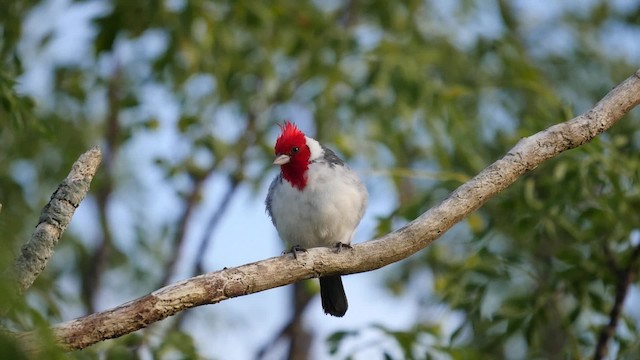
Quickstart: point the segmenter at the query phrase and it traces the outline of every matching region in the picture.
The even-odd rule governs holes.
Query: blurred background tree
[[[573,2],[533,1],[280,1],[268,3],[243,1],[5,0],[0,1],[0,123],[0,222],[5,246],[0,265],[7,268],[37,221],[37,213],[80,153],[98,143],[106,157],[89,194],[59,245],[52,262],[23,299],[2,299],[2,308],[12,308],[2,323],[12,330],[34,329],[116,305],[178,279],[278,254],[275,232],[246,237],[245,228],[271,228],[261,203],[274,170],[270,165],[278,121],[288,118],[341,153],[365,178],[373,200],[358,239],[363,240],[387,233],[419,215],[513,146],[521,138],[586,110],[640,64],[640,3],[600,0]],[[638,283],[640,203],[640,120],[637,109],[602,137],[537,168],[424,251],[400,263],[372,274],[380,291],[395,298],[367,314],[353,310],[360,297],[370,302],[371,292],[349,289],[353,315],[333,324],[330,337],[323,336],[318,323],[335,321],[304,310],[317,291],[316,283],[297,284],[289,307],[283,298],[258,293],[260,307],[243,305],[243,299],[186,312],[148,329],[66,355],[79,358],[228,358],[232,356],[343,358],[531,359],[600,358],[639,358],[638,328],[640,317]],[[410,315],[404,324],[393,323],[398,311]],[[273,246],[266,248],[256,243],[274,237]],[[0,347],[19,352],[5,338]],[[254,322],[236,314],[246,308]],[[249,257],[229,258],[243,252]]]

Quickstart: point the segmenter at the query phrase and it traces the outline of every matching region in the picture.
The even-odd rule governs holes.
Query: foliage
[[[7,299],[12,310],[5,322],[10,328],[26,329],[62,321],[67,315],[95,311],[105,291],[138,295],[172,279],[195,212],[204,205],[206,184],[215,179],[225,180],[232,198],[238,185],[258,192],[267,180],[275,122],[287,117],[315,123],[316,136],[332,144],[354,163],[381,170],[394,191],[395,206],[377,221],[379,235],[412,219],[503,154],[521,138],[582,112],[634,70],[634,58],[608,40],[624,45],[624,33],[639,31],[640,5],[624,7],[602,0],[583,7],[555,6],[553,19],[539,26],[528,12],[506,1],[396,2],[370,1],[329,2],[147,1],[8,1],[0,18],[2,71],[0,78],[0,224],[7,249],[0,262],[6,268],[35,223],[38,211],[79,154],[100,142],[107,158],[87,200],[94,230],[64,235],[52,263],[30,291],[27,303]],[[611,266],[625,267],[638,237],[640,190],[638,111],[617,124],[611,132],[536,169],[418,256],[402,262],[387,279],[389,291],[404,293],[426,269],[433,278],[433,289],[423,288],[424,310],[443,305],[462,319],[457,325],[440,328],[434,319],[418,318],[409,329],[391,329],[378,325],[338,333],[329,338],[330,350],[339,355],[343,341],[371,328],[394,342],[404,358],[579,358],[590,355],[613,302],[619,275]],[[86,29],[89,47],[72,59],[54,60],[44,70],[51,78],[48,88],[29,94],[20,80],[34,68],[25,67],[27,55],[45,58],[56,48],[56,37],[70,29],[46,27],[44,33],[20,26],[54,8],[52,4],[92,14]],[[71,354],[79,358],[117,358],[146,353],[158,358],[199,356],[188,329],[166,325]],[[154,205],[145,189],[145,175],[162,178],[162,191],[180,210],[163,218],[144,211]],[[625,313],[614,346],[620,358],[637,358],[637,320]],[[138,154],[142,139],[171,138],[171,150]],[[15,351],[3,337],[2,350]],[[150,162],[138,161],[131,154],[146,156]],[[192,273],[203,264],[192,264]]]

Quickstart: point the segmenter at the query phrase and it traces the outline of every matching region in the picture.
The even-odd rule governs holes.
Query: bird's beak
[[[285,154],[283,154],[278,156],[277,156],[273,162],[274,165],[283,165],[289,162],[290,160],[290,156]]]

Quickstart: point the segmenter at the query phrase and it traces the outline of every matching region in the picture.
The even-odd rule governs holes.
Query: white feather
[[[324,151],[321,146],[319,142],[312,138],[306,137],[305,135],[306,143],[310,151],[310,157],[309,161],[315,161],[323,157],[324,153]]]

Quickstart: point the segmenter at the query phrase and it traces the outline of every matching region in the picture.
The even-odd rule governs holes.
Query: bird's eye
[[[291,151],[291,154],[295,154],[299,151],[299,147],[293,147]]]

